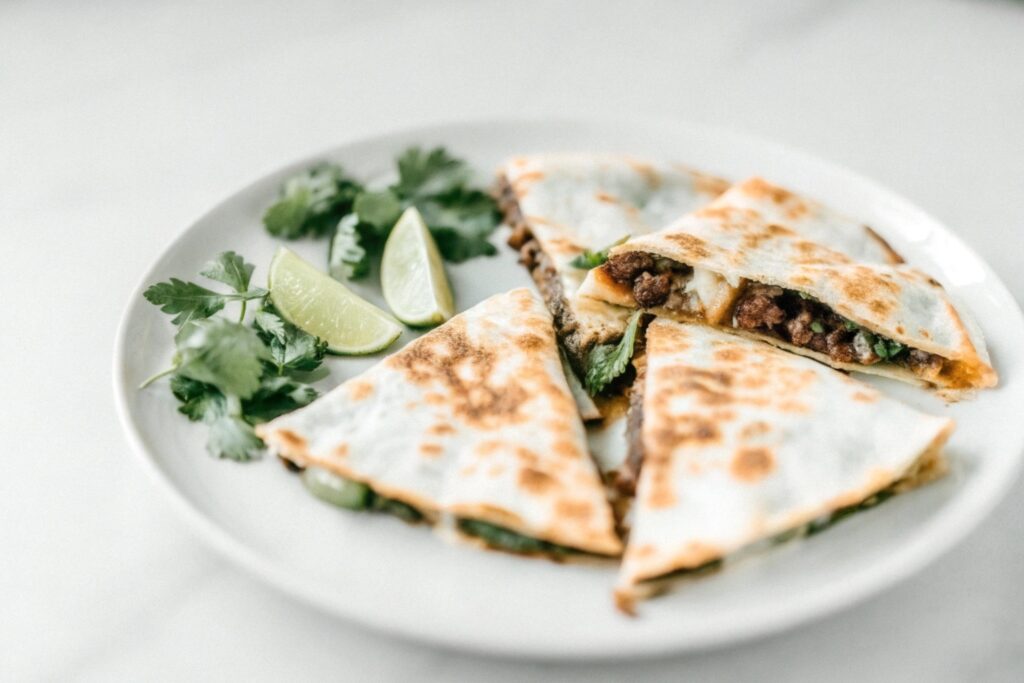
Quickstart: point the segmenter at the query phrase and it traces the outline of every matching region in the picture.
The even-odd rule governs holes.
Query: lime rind
[[[438,247],[419,213],[414,207],[410,207],[402,215],[391,232],[385,245],[381,268],[381,280],[384,297],[395,316],[404,323],[414,326],[426,326],[439,324],[454,316],[454,300]]]
[[[390,315],[359,296],[337,281],[313,267],[287,248],[280,247],[271,262],[268,284],[272,304],[286,320],[308,333],[316,336],[327,342],[329,352],[342,355],[362,355],[379,351],[391,345],[401,334],[402,328]]]

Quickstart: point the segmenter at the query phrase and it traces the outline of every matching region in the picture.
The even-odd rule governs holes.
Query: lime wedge
[[[271,262],[268,279],[271,302],[284,318],[301,329],[327,342],[329,351],[333,353],[354,355],[370,353],[384,349],[397,339],[403,329],[388,314],[355,294],[339,282],[319,271],[287,248],[280,247]]]
[[[404,212],[391,232],[384,248],[381,267],[381,280],[384,297],[395,316],[401,321],[414,326],[434,325],[448,320],[454,313],[453,295],[445,274],[443,263],[437,246],[416,207],[411,207]]]

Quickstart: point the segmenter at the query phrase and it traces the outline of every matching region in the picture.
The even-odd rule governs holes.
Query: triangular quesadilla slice
[[[673,319],[704,323],[752,336],[842,369],[867,372],[946,389],[951,397],[959,390],[995,386],[997,379],[979,335],[973,336],[941,286],[929,276],[907,265],[860,259],[842,251],[850,245],[816,221],[808,222],[800,200],[790,193],[756,178],[734,187],[706,207],[685,216],[659,232],[636,238],[612,249],[606,263],[590,271],[579,294],[627,307],[640,308]],[[779,198],[794,201],[792,211],[768,211],[763,205],[776,205]],[[764,200],[754,209],[750,198],[759,196]]]
[[[256,429],[269,448],[299,467],[316,467],[369,487],[374,497],[401,502],[429,521],[453,525],[461,533],[505,550],[556,555],[576,551],[606,555],[617,555],[622,549],[600,478],[586,448],[584,428],[564,377],[549,313],[537,296],[523,288],[490,298],[445,323],[313,403]]]
[[[594,256],[619,240],[653,232],[679,216],[699,208],[725,191],[728,182],[678,165],[646,161],[619,155],[600,154],[556,154],[513,157],[499,169],[499,198],[507,224],[513,228],[509,244],[520,251],[520,260],[529,270],[555,319],[556,329],[574,367],[583,374],[585,354],[592,345],[621,337],[629,312],[593,299],[576,296],[588,269],[601,261]]]
[[[891,494],[910,488],[945,471],[940,450],[954,427],[951,419],[925,415],[836,370],[757,341],[728,334],[711,328],[656,318],[648,327],[638,401],[634,401],[630,424],[643,455],[629,536],[616,593],[621,607],[628,609],[632,599],[645,596],[663,577],[708,566],[741,549],[795,530],[816,531],[855,508],[870,505]]]

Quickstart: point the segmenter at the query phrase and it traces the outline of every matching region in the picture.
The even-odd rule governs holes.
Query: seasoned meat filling
[[[671,279],[669,274],[665,273],[654,275],[648,272],[641,272],[633,282],[633,295],[639,305],[645,308],[651,308],[659,306],[668,299],[671,288]]]
[[[615,479],[615,487],[622,495],[634,495],[643,459],[642,427],[643,421],[643,392],[645,380],[646,366],[645,358],[642,354],[634,357],[634,366],[637,372],[636,378],[629,392],[629,407],[627,415],[627,429],[628,449],[626,458]]]
[[[936,376],[942,369],[944,360],[940,357],[917,349],[906,349],[900,344],[862,329],[821,303],[777,286],[751,284],[742,293],[734,306],[732,322],[734,327],[769,334],[801,347],[805,347],[824,354],[836,362],[870,365],[885,361],[907,367],[917,375],[927,379]]]
[[[606,272],[616,282],[627,285],[632,289],[633,297],[642,308],[664,307],[677,310],[687,309],[691,298],[684,291],[694,272],[687,266],[673,262],[667,259],[657,259],[649,254],[641,252],[627,252],[610,258],[605,265]]]

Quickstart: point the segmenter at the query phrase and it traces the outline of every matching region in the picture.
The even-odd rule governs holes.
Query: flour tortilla
[[[548,311],[535,295],[523,288],[490,298],[450,320],[308,406],[256,428],[271,450],[300,466],[317,466],[366,484],[381,495],[407,503],[430,517],[456,516],[502,526],[526,536],[596,554],[615,555],[622,551],[600,478],[586,448],[584,429],[564,376]]]
[[[654,580],[674,572],[699,568],[748,546],[862,502],[884,489],[904,490],[943,472],[940,450],[954,427],[951,419],[925,415],[840,372],[765,344],[709,328],[660,318],[649,324],[646,334],[646,378],[639,390],[643,392],[642,440],[644,451],[629,541],[623,559],[616,595],[625,608]]]
[[[826,224],[807,219],[807,212],[799,209],[772,213],[763,208],[795,195],[755,177],[734,187],[706,207],[685,216],[657,233],[641,236],[611,250],[611,256],[635,250],[694,267],[693,290],[704,304],[704,311],[682,313],[662,308],[650,309],[654,313],[678,319],[718,325],[735,332],[728,314],[745,281],[777,286],[809,296],[868,331],[948,360],[941,375],[929,381],[942,389],[961,390],[993,386],[998,382],[980,335],[974,339],[947,294],[937,282],[914,267],[892,262],[887,249],[879,262],[841,252],[851,245]],[[921,380],[910,370],[892,363],[864,364],[834,362],[825,354],[793,345],[766,334],[744,332],[787,350],[814,358],[838,368],[882,375],[921,384]],[[613,280],[604,266],[590,271],[578,293],[625,307],[637,306],[629,287]],[[750,198],[762,197],[756,209]]]
[[[537,240],[546,262],[531,270],[555,318],[560,337],[577,369],[582,369],[584,354],[592,345],[622,336],[630,312],[592,299],[576,296],[587,271],[570,265],[584,250],[599,251],[628,235],[637,236],[656,231],[679,216],[703,206],[726,190],[729,182],[679,165],[605,154],[558,154],[513,157],[498,171],[506,220],[516,231],[524,231]]]

